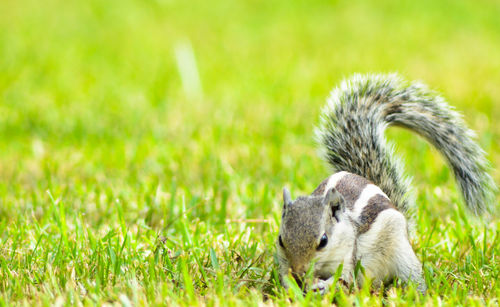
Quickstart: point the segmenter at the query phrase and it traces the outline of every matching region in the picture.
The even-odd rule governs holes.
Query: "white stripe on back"
[[[377,186],[373,184],[368,184],[363,190],[354,205],[353,211],[353,218],[358,219],[363,209],[368,203],[368,202],[372,197],[377,195],[381,195],[388,199],[389,199],[385,193]]]
[[[336,186],[339,181],[345,176],[351,173],[349,173],[345,171],[341,171],[334,174],[329,177],[323,193],[323,196],[325,196],[328,191],[332,188]]]

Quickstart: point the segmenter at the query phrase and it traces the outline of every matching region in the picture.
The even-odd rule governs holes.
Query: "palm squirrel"
[[[407,128],[424,137],[439,150],[451,166],[468,208],[477,214],[490,210],[494,198],[495,184],[488,172],[489,166],[482,150],[473,140],[473,132],[467,128],[460,115],[455,111],[439,96],[420,83],[404,81],[395,74],[383,75],[363,75],[357,74],[341,83],[340,87],[333,90],[321,114],[321,119],[316,135],[324,157],[336,172],[322,182],[311,195],[298,197],[293,201],[287,187],[283,191],[283,203],[282,220],[276,245],[280,279],[283,286],[288,289],[288,273],[299,283],[307,270],[311,268],[315,282],[309,289],[325,293],[334,281],[334,274],[342,263],[340,279],[348,285],[356,281],[358,285],[363,283],[363,276],[353,273],[358,262],[362,265],[365,273],[377,286],[397,278],[405,283],[411,280],[416,283],[418,291],[425,293],[426,287],[421,264],[414,252],[408,238],[408,223],[414,210],[408,193],[410,182],[404,175],[400,161],[394,157],[392,146],[384,139],[384,131],[390,124]]]

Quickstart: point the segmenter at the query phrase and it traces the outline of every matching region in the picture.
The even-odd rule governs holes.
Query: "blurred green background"
[[[463,114],[495,168],[500,162],[500,2],[492,0],[394,1],[187,1],[165,0],[149,1],[1,0],[0,9],[0,249],[32,254],[40,232],[47,236],[47,243],[40,246],[37,252],[56,248],[64,222],[71,231],[79,223],[96,236],[120,225],[130,230],[138,242],[142,240],[139,229],[144,226],[151,241],[159,234],[173,238],[170,249],[175,251],[183,239],[175,225],[184,208],[188,208],[191,221],[205,225],[199,236],[210,242],[227,228],[226,219],[262,219],[263,223],[247,226],[255,231],[249,241],[259,241],[259,248],[271,251],[279,217],[281,187],[288,184],[294,196],[310,192],[329,173],[326,165],[317,157],[313,129],[329,91],[343,78],[357,72],[398,72],[408,80],[420,80],[437,90]],[[452,176],[441,157],[422,140],[405,131],[391,129],[388,134],[406,163],[425,217],[442,218],[462,202],[456,190]],[[21,282],[16,288],[4,281],[2,289],[5,293],[23,293],[27,285]],[[24,263],[22,259],[9,267],[21,276]],[[58,201],[64,203],[65,223],[56,209]],[[493,170],[494,181],[499,182],[500,172]],[[92,262],[91,258],[81,257],[80,262]],[[69,235],[68,244],[79,240]]]
[[[355,72],[398,72],[408,79],[419,79],[439,91],[466,116],[466,120],[475,131],[496,166],[499,161],[499,150],[493,140],[498,138],[500,105],[500,4],[495,1],[270,1],[3,1],[0,5],[0,136],[2,144],[0,174],[4,191],[14,182],[38,183],[44,167],[58,180],[58,169],[69,173],[62,178],[76,180],[101,173],[105,177],[119,177],[153,173],[165,180],[177,179],[190,188],[206,187],[212,184],[211,180],[204,181],[213,165],[218,163],[232,168],[236,174],[254,182],[273,181],[281,182],[290,173],[305,175],[299,159],[315,159],[311,132],[329,90],[343,78]],[[193,55],[196,70],[182,80],[180,71],[192,67],[189,55]],[[322,171],[318,176],[307,180],[313,184],[326,173]],[[190,78],[191,74],[198,77],[202,86]]]

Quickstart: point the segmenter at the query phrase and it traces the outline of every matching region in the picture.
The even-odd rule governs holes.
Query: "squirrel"
[[[286,290],[289,286],[288,273],[301,285],[304,276],[311,267],[315,283],[309,289],[324,294],[334,282],[335,273],[341,264],[340,280],[346,285],[362,285],[364,276],[354,273],[359,262],[364,269],[364,275],[369,277],[375,286],[386,284],[397,278],[404,283],[413,281],[421,294],[427,291],[421,263],[409,243],[409,222],[415,210],[414,203],[409,195],[410,180],[404,175],[401,163],[394,155],[392,145],[385,140],[384,130],[392,125],[406,128],[422,136],[435,146],[445,158],[454,174],[468,208],[477,215],[490,210],[495,196],[496,186],[488,172],[490,168],[483,151],[475,142],[473,132],[467,128],[459,113],[447,104],[443,98],[420,83],[406,81],[395,74],[366,75],[356,74],[335,88],[322,111],[320,125],[316,129],[316,136],[323,156],[336,172],[320,183],[311,195],[297,197],[294,201],[287,187],[283,189],[282,219],[276,244],[280,281]]]

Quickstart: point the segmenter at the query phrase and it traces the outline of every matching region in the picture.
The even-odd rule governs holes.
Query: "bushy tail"
[[[493,202],[495,185],[488,172],[489,167],[482,149],[473,141],[474,133],[467,128],[460,115],[455,111],[439,96],[420,83],[407,83],[394,74],[389,75],[356,75],[342,82],[339,88],[334,89],[322,113],[320,125],[315,132],[324,152],[324,156],[336,171],[348,171],[368,178],[381,188],[401,211],[408,213],[412,206],[408,194],[410,182],[403,174],[403,169],[399,160],[394,157],[392,146],[388,145],[384,136],[384,131],[388,125],[402,126],[418,133],[434,145],[445,157],[452,169],[467,205],[476,215],[488,209]]]

